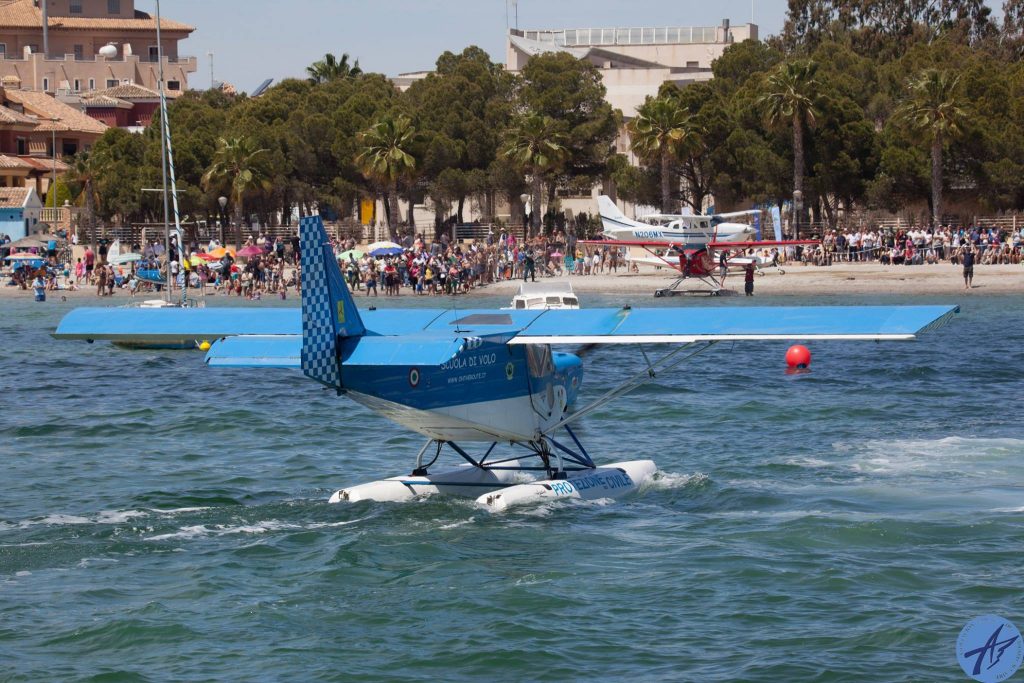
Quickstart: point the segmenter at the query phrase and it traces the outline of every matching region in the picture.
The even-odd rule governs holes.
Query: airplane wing
[[[745,210],[732,212],[711,214],[714,219],[726,219],[747,216],[761,213],[761,209],[753,209],[751,210]]]
[[[775,246],[818,245],[822,242],[819,240],[765,240],[761,241],[727,242],[709,242],[706,247],[714,249],[757,248]]]
[[[766,240],[764,241],[708,242],[705,246],[710,249],[757,248],[761,247],[807,245],[819,245],[821,240]],[[613,240],[579,240],[578,244],[605,246],[626,246],[665,249],[674,245],[671,241],[625,240]]]
[[[744,307],[550,310],[516,335],[509,344],[599,344],[686,343],[704,341],[775,340],[908,340],[948,322],[959,310],[959,306],[865,306],[849,307],[827,306],[773,307]]]
[[[956,306],[934,306],[772,307],[668,308],[617,308],[533,311],[478,309],[411,309],[361,310],[368,334],[345,353],[358,354],[359,364],[387,363],[414,357],[425,365],[446,363],[466,339],[482,338],[516,344],[688,343],[693,341],[801,339],[906,340],[947,322],[960,308]],[[296,308],[131,309],[108,308],[78,308],[66,315],[53,336],[60,339],[162,342],[223,339],[213,345],[208,360],[211,365],[259,365],[267,367],[295,367],[301,350],[301,312]]]
[[[143,343],[169,343],[185,341],[212,340],[227,336],[242,335],[258,335],[301,334],[301,314],[297,308],[141,308],[77,308],[65,315],[52,335],[55,339],[70,340],[101,340]]]

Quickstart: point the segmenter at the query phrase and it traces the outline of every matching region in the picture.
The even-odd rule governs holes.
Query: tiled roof
[[[23,105],[26,113],[36,115],[40,119],[37,131],[69,131],[101,134],[106,130],[107,126],[82,112],[64,103],[45,93],[22,90],[5,90],[4,95],[7,100]],[[50,121],[45,119],[57,119],[57,121]]]
[[[19,157],[4,155],[0,154],[0,169],[23,169],[28,170],[34,167],[18,158]]]
[[[92,107],[104,107],[127,108],[132,108],[133,104],[117,98],[104,95],[94,94],[88,94],[81,97],[82,102],[87,108]]]
[[[95,91],[83,97],[90,97],[105,96],[124,100],[141,99],[159,99],[159,93],[137,84],[122,84],[109,88]]]
[[[72,29],[85,30],[96,29],[138,31],[156,31],[156,21],[152,16],[137,10],[133,19],[54,16],[49,16],[48,23],[51,29]],[[0,0],[0,28],[19,28],[36,29],[41,26],[41,11],[32,0]],[[161,18],[161,30],[191,32],[195,30],[193,26]]]
[[[39,157],[21,156],[17,159],[25,165],[25,167],[37,170],[44,171],[48,173],[55,169],[57,173],[62,173],[66,171],[70,168],[68,164],[58,159]]]
[[[22,124],[31,126],[35,126],[38,122],[38,120],[20,113],[8,107],[0,105],[0,123],[15,124]]]
[[[32,188],[0,187],[0,206],[5,207],[23,207],[27,201]]]

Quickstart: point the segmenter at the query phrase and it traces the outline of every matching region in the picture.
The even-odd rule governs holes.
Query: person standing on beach
[[[744,287],[746,296],[753,296],[754,286],[755,267],[753,262],[749,262],[745,267]]]
[[[727,252],[723,250],[719,255],[720,286],[724,286],[725,281],[728,271],[728,257]]]
[[[965,285],[965,289],[971,289],[973,280],[973,269],[976,256],[973,243],[967,241],[962,249],[961,260],[963,267],[963,274]]]
[[[535,271],[535,262],[532,248],[525,251],[524,263],[523,278],[524,282],[531,278],[533,282],[536,282]]]
[[[107,272],[106,268],[101,267],[98,271],[97,284],[97,296],[104,297],[104,291],[107,285]]]

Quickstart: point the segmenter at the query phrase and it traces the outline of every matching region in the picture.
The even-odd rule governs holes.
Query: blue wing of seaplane
[[[722,341],[785,340],[908,340],[949,320],[959,309],[954,306],[631,308],[531,311],[483,310],[358,310],[346,285],[318,216],[301,220],[302,306],[298,309],[79,309],[67,315],[54,334],[56,338],[118,341],[216,340],[205,359],[211,366],[294,367],[310,378],[427,438],[411,474],[338,490],[331,501],[404,500],[427,492],[467,495],[494,509],[550,498],[616,498],[633,491],[657,470],[651,460],[632,460],[597,466],[571,429],[570,423]],[[638,372],[585,406],[571,409],[583,375],[580,357],[551,351],[551,344],[670,344],[662,356],[653,360],[646,355]],[[445,447],[463,459],[463,466],[434,472],[433,467]],[[471,454],[461,443],[484,442],[483,454]],[[508,455],[495,450],[501,444],[524,455]]]

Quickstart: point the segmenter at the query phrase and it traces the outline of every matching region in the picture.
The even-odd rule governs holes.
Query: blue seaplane
[[[658,471],[650,458],[597,464],[574,433],[572,423],[722,341],[793,340],[909,340],[948,321],[959,309],[955,306],[636,308],[629,307],[574,310],[462,310],[420,309],[358,310],[344,280],[319,216],[300,220],[301,309],[75,309],[63,319],[53,336],[59,339],[159,342],[215,340],[205,357],[208,365],[300,369],[305,376],[427,438],[409,473],[335,491],[329,501],[405,501],[426,493],[470,496],[491,509],[560,498],[619,498],[636,491]],[[644,353],[637,371],[584,406],[575,405],[584,372],[579,355],[552,351],[552,345],[589,345],[593,344],[655,345],[665,351],[656,358]],[[456,465],[437,466],[441,453],[458,455]],[[494,449],[511,443],[512,451]]]

